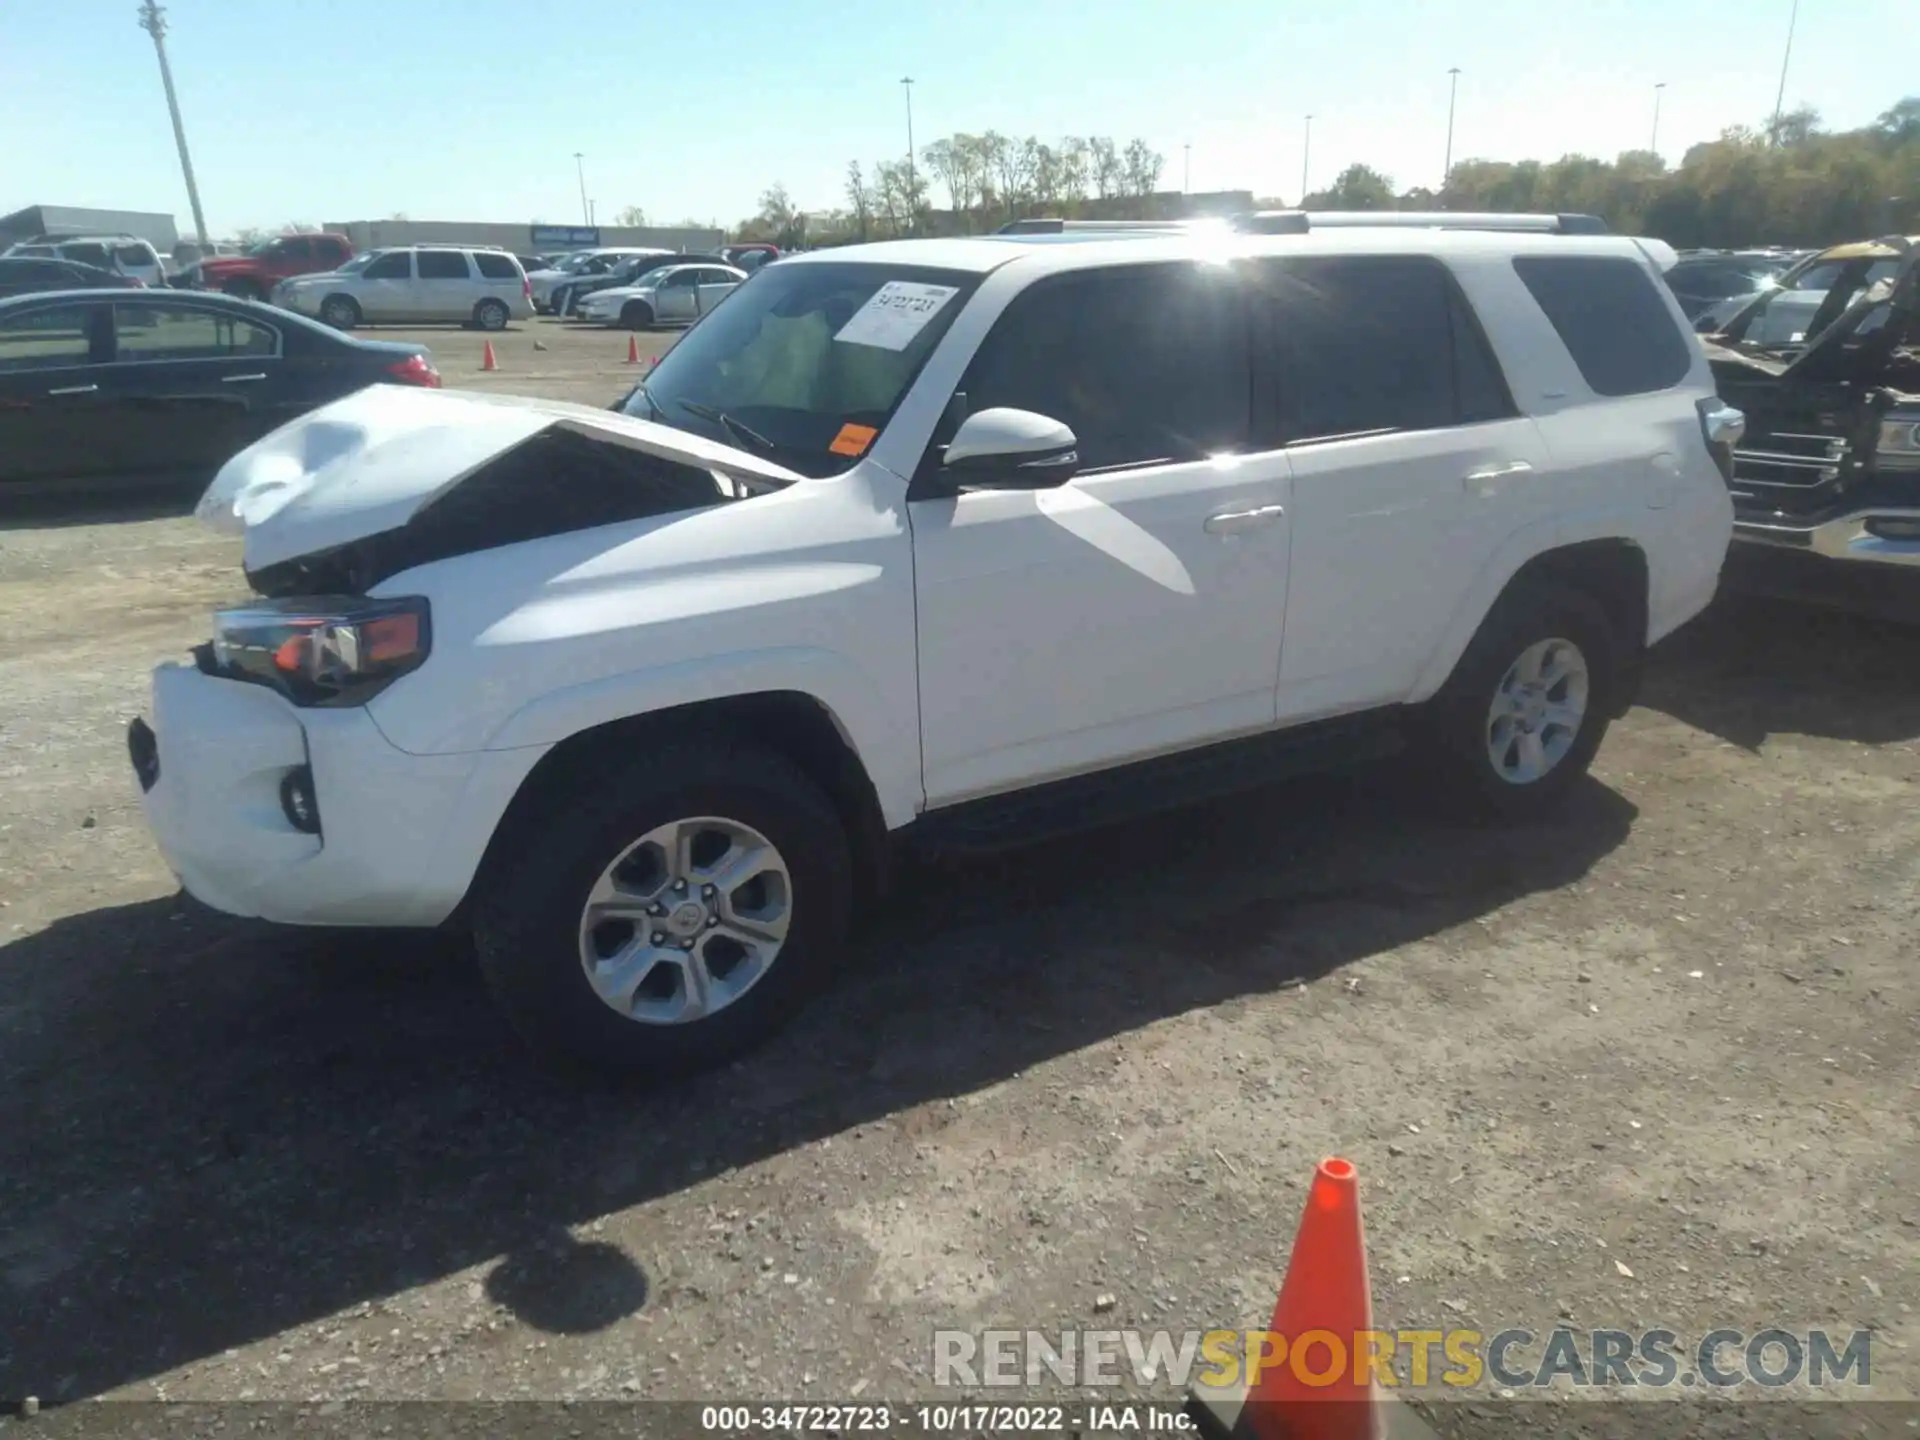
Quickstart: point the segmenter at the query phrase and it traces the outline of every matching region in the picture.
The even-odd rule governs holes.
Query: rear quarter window
[[[476,252],[474,257],[481,277],[497,280],[517,280],[521,278],[520,269],[512,257],[492,252]]]
[[[1600,396],[1617,397],[1661,391],[1679,384],[1691,370],[1694,353],[1691,336],[1681,333],[1645,265],[1625,258],[1582,256],[1519,256],[1510,263],[1567,348],[1589,387]]]

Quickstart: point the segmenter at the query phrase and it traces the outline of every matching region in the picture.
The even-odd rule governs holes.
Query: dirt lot
[[[1920,634],[1757,603],[1723,605],[1661,649],[1645,692],[1563,820],[1535,831],[1466,831],[1438,816],[1391,770],[1316,780],[980,866],[911,877],[834,992],[768,1051],[711,1078],[650,1092],[590,1088],[536,1071],[516,1051],[456,948],[417,937],[274,931],[185,906],[144,832],[121,738],[153,664],[203,636],[206,608],[236,593],[235,551],[180,516],[189,495],[141,504],[85,498],[0,519],[0,1366],[0,1399],[705,1398],[929,1395],[935,1327],[1242,1326],[1264,1321],[1314,1160],[1337,1150],[1361,1166],[1379,1318],[1398,1326],[1873,1328],[1875,1392],[1910,1399],[1920,1390],[1920,1161],[1914,965],[1920,867]],[[630,380],[625,335],[537,323],[495,340],[501,371],[478,375],[479,336],[426,332],[448,380],[609,403]],[[1434,1407],[1443,1429],[1469,1424],[1462,1407]]]

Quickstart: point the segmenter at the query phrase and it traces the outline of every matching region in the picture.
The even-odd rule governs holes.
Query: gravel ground
[[[1657,653],[1642,706],[1616,728],[1563,818],[1535,830],[1464,830],[1433,811],[1393,769],[1312,780],[993,862],[914,874],[859,947],[840,986],[767,1050],[721,1073],[664,1089],[594,1088],[535,1069],[513,1045],[456,946],[420,936],[273,931],[184,904],[143,829],[122,738],[152,665],[202,637],[206,608],[237,593],[236,551],[182,517],[193,496],[77,498],[0,512],[0,1399],[78,1400],[821,1399],[930,1396],[935,1328],[1240,1327],[1264,1322],[1315,1160],[1338,1151],[1361,1167],[1378,1319],[1395,1326],[1872,1329],[1874,1394],[1911,1401],[1920,1387],[1920,1153],[1913,964],[1920,848],[1920,633],[1774,605],[1724,602]],[[630,380],[625,336],[540,322],[494,340],[501,371],[475,374],[480,336],[423,331],[450,379],[608,404]],[[1504,1402],[1489,1390],[1429,1412],[1448,1433],[1491,1433]]]

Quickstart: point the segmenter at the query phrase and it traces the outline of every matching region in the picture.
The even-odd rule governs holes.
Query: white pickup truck
[[[542,1047],[598,1064],[666,1071],[714,1062],[758,1041],[825,985],[858,903],[879,888],[896,845],[999,846],[1411,741],[1465,801],[1500,818],[1531,816],[1575,783],[1634,692],[1643,650],[1710,602],[1731,535],[1726,472],[1742,419],[1717,400],[1705,358],[1642,248],[1619,238],[1350,228],[1307,234],[962,239],[887,243],[793,257],[764,269],[698,323],[615,409],[381,386],[309,414],[232,459],[201,503],[205,518],[242,534],[254,603],[220,614],[190,663],[162,665],[128,742],[154,836],[188,891],[219,910],[299,925],[471,926],[488,983],[512,1020]]]

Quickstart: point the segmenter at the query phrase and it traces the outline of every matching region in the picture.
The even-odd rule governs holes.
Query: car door
[[[742,282],[731,270],[708,266],[698,268],[695,272],[695,318],[705,314],[716,306]]]
[[[1289,550],[1287,457],[1249,449],[1250,380],[1246,313],[1233,276],[1222,267],[1162,264],[1065,273],[1042,279],[1012,297],[970,362],[934,446],[938,449],[961,413],[1007,406],[1042,413],[1073,428],[1084,469],[1063,487],[1037,491],[976,491],[916,498],[909,505],[915,552],[924,778],[929,805],[938,805],[1270,726],[1274,717],[1274,678],[1281,645]]]
[[[1447,267],[1429,255],[1348,255],[1248,261],[1247,280],[1256,295],[1257,409],[1291,459],[1293,548],[1287,595],[1287,644],[1279,666],[1277,709],[1282,720],[1301,720],[1402,701],[1473,584],[1509,535],[1551,512],[1549,455],[1535,425],[1519,415],[1479,323]]]
[[[416,287],[418,319],[437,322],[465,321],[470,319],[477,297],[477,286],[471,274],[467,255],[459,250],[423,249],[416,252]]]
[[[101,376],[111,355],[111,320],[108,301],[87,299],[12,307],[0,319],[0,480],[11,481],[80,477],[108,473],[114,464],[108,441]]]
[[[115,419],[114,443],[122,471],[207,474],[287,417],[278,401],[284,382],[279,331],[227,307],[179,301],[121,300],[114,305],[115,362],[104,371],[102,384]]]
[[[671,323],[686,323],[695,318],[696,297],[695,268],[682,266],[670,269],[661,276],[656,292],[655,314],[659,321]]]
[[[367,321],[389,323],[416,319],[417,304],[414,294],[414,251],[394,250],[378,256],[362,271],[350,288],[361,307],[362,315]]]

